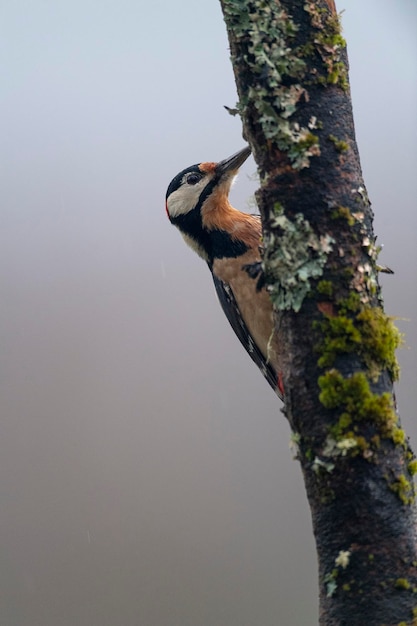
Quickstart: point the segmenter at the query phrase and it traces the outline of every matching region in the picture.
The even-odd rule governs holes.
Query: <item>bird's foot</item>
[[[243,265],[242,269],[247,272],[249,276],[253,279],[257,279],[256,287],[257,291],[261,291],[263,287],[264,287],[266,283],[265,278],[265,274],[262,266],[262,262],[259,261],[254,263]]]

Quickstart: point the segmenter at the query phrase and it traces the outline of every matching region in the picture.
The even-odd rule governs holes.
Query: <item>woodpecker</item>
[[[260,216],[243,213],[231,206],[228,195],[233,181],[240,167],[252,152],[248,146],[219,163],[204,162],[188,167],[175,176],[168,187],[166,195],[166,211],[170,222],[178,228],[187,244],[208,264],[221,306],[239,340],[278,396],[283,399],[282,378],[279,365],[279,350],[274,333],[274,322],[272,304],[262,279],[260,246],[262,233]]]

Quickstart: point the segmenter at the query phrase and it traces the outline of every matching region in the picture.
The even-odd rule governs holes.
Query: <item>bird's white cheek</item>
[[[181,188],[172,193],[167,200],[167,207],[169,215],[174,218],[180,215],[183,215],[189,212],[197,205],[200,192],[197,186],[192,188],[188,187],[184,189]]]

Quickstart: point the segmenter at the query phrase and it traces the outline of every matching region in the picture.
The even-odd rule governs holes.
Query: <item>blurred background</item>
[[[310,626],[317,622],[317,574],[311,522],[299,468],[289,449],[290,432],[275,396],[236,340],[217,302],[209,271],[165,219],[165,188],[176,173],[192,163],[225,158],[243,146],[240,121],[227,115],[222,105],[234,106],[237,99],[220,5],[216,0],[170,2],[13,0],[1,7],[0,219],[1,331],[0,541],[1,626]],[[404,425],[417,449],[416,399],[417,121],[417,6],[413,0],[339,0],[349,52],[355,122],[365,179],[373,205],[378,240],[385,245],[380,261],[395,269],[395,275],[382,278],[387,312],[397,317],[407,340],[399,355],[403,375],[397,391]],[[255,165],[251,158],[244,166],[231,195],[235,206],[251,210]]]

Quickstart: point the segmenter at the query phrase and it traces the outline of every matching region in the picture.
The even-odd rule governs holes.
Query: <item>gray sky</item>
[[[13,1],[1,8],[0,211],[1,338],[0,537],[0,623],[5,626],[311,626],[317,619],[316,565],[310,518],[299,469],[288,448],[290,433],[275,397],[233,335],[219,307],[207,267],[183,243],[164,215],[164,194],[175,173],[195,162],[225,158],[243,146],[239,120],[226,114],[222,105],[234,106],[236,96],[223,18],[217,0],[84,2]],[[406,344],[399,354],[404,373],[397,392],[404,423],[417,449],[417,427],[414,419],[416,358],[417,140],[417,6],[413,0],[344,0],[339,3],[348,43],[356,127],[365,179],[373,205],[378,240],[386,246],[380,260],[396,270],[395,276],[383,278],[386,307],[406,333]],[[256,169],[252,159],[246,163],[231,196],[236,207],[245,208],[257,184],[249,179]]]

